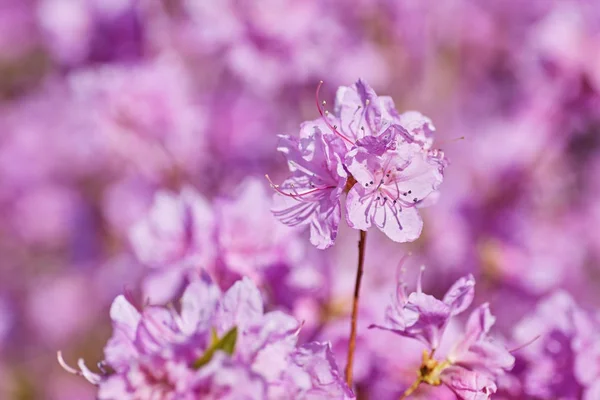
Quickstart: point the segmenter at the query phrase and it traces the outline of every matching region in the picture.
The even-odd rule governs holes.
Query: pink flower
[[[323,134],[318,128],[314,128],[313,134],[308,137],[298,139],[283,135],[279,150],[286,155],[292,176],[284,181],[282,185],[271,185],[278,193],[274,198],[273,214],[281,221],[288,226],[310,225],[310,242],[320,249],[325,249],[333,244],[337,235],[341,214],[340,198],[346,183],[347,174],[342,164],[343,145],[338,137]]]
[[[515,358],[501,345],[489,338],[489,332],[495,321],[495,317],[491,314],[488,303],[484,303],[472,312],[466,324],[466,329],[462,339],[457,343],[447,356],[451,363],[472,369],[484,371],[490,375],[495,376],[502,375],[504,370],[510,370],[514,364]]]
[[[157,303],[163,303],[172,299],[174,295],[180,292],[185,282],[188,273],[199,268],[211,269],[214,263],[216,248],[214,237],[214,219],[213,210],[205,199],[192,187],[184,187],[179,194],[166,191],[156,192],[152,206],[145,217],[139,221],[130,229],[129,238],[134,253],[141,262],[154,270],[145,280],[143,284],[144,295]]]
[[[436,197],[438,187],[442,181],[446,161],[442,152],[431,149],[431,133],[434,129],[429,119],[414,111],[401,115],[395,109],[391,98],[377,95],[366,82],[360,80],[350,87],[340,87],[336,96],[335,115],[323,110],[319,100],[320,82],[316,95],[318,108],[322,118],[301,124],[299,140],[286,136],[280,150],[286,154],[289,166],[294,175],[280,187],[271,185],[288,199],[280,198],[281,205],[274,209],[275,215],[284,223],[291,226],[306,224],[311,225],[311,242],[320,249],[331,247],[337,234],[340,216],[339,199],[343,190],[349,190],[346,205],[346,220],[351,227],[365,231],[374,224],[395,242],[415,241],[420,235],[423,223],[415,207],[430,204]]]
[[[392,304],[387,307],[385,325],[372,325],[371,327],[387,330],[403,336],[416,339],[424,343],[432,349],[437,349],[444,331],[451,317],[464,311],[473,301],[475,280],[472,275],[461,278],[454,283],[441,301],[430,295],[423,293],[421,286],[421,276],[424,269],[421,269],[417,283],[416,291],[407,295],[405,282],[399,282],[396,294],[392,298]]]
[[[294,393],[296,398],[308,398],[312,395],[331,394],[340,399],[352,398],[353,394],[342,380],[328,344],[314,343],[296,347],[300,325],[296,319],[280,311],[265,312],[261,293],[248,277],[240,280],[224,293],[204,274],[190,283],[180,299],[180,312],[171,307],[151,306],[139,309],[123,296],[118,296],[113,303],[110,313],[113,321],[113,335],[105,347],[105,360],[99,367],[102,373],[96,373],[87,368],[82,359],[78,361],[79,370],[69,367],[59,354],[59,363],[69,372],[82,376],[99,387],[98,398],[103,399],[195,399],[199,398],[218,399],[247,399],[286,398],[289,393]],[[110,372],[103,367],[110,366]]]
[[[420,340],[428,346],[429,350],[424,351],[423,358],[413,390],[423,383],[435,386],[445,384],[463,400],[487,400],[497,389],[496,380],[513,367],[515,360],[509,351],[489,337],[489,331],[495,321],[489,310],[488,304],[483,304],[472,312],[467,322],[465,332],[442,361],[435,359],[434,356],[450,319],[466,310],[473,300],[475,280],[469,275],[456,281],[441,300],[422,292],[419,276],[417,291],[406,296],[403,282],[399,284],[397,293],[386,313],[386,322],[383,326],[372,325],[372,327],[390,331],[402,336]]]
[[[304,243],[298,239],[295,230],[281,224],[272,214],[269,209],[272,203],[270,194],[265,187],[264,182],[256,178],[248,178],[235,189],[235,197],[227,198],[218,197],[215,201],[215,236],[218,249],[218,258],[224,263],[218,269],[225,269],[237,276],[247,276],[260,286],[264,284],[266,270],[277,264],[288,264],[295,261],[294,253],[298,252]],[[226,273],[219,270],[217,274]]]
[[[486,400],[490,399],[492,394],[496,393],[497,387],[494,381],[488,375],[482,374],[459,367],[447,367],[443,372],[441,376],[443,383],[453,390],[460,399],[467,400]]]
[[[146,216],[132,227],[130,231],[130,240],[134,251],[140,261],[152,267],[164,267],[174,263],[191,262],[201,265],[211,259],[214,253],[212,235],[214,220],[212,209],[205,199],[191,187],[185,187],[180,194],[163,191],[156,193],[153,205]]]
[[[355,229],[368,230],[373,224],[391,239],[397,242],[415,241],[420,235],[423,222],[417,210],[418,205],[437,190],[443,179],[443,165],[428,153],[422,151],[418,145],[398,142],[395,149],[387,149],[380,155],[373,150],[377,143],[370,143],[370,146],[359,146],[349,152],[346,158],[347,168],[357,182],[349,192],[346,203],[346,218],[349,225]]]
[[[393,122],[394,117],[391,112],[396,113],[393,100],[388,96],[378,96],[372,88],[363,80],[359,79],[355,84],[349,87],[341,86],[336,93],[335,113],[339,118],[340,123],[339,128],[341,133],[355,142],[367,136],[379,136],[389,123]]]
[[[600,374],[600,368],[595,367],[589,361],[593,360],[595,351],[589,335],[596,336],[597,328],[589,325],[588,317],[567,291],[558,290],[538,301],[534,310],[520,321],[514,329],[513,336],[517,342],[526,342],[539,335],[539,339],[520,350],[519,354],[526,367],[521,375],[525,394],[531,397],[542,398],[578,398],[588,385],[592,385]]]

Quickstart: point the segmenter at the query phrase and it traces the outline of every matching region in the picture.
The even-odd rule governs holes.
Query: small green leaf
[[[223,337],[219,339],[217,333],[215,329],[212,330],[211,335],[211,344],[201,357],[194,362],[193,367],[196,369],[198,369],[210,362],[215,352],[218,350],[224,351],[227,355],[232,355],[234,351],[237,338],[237,327],[232,327]]]
[[[237,327],[234,327],[223,336],[217,344],[216,348],[223,351],[229,355],[232,355],[234,351],[237,338]]]

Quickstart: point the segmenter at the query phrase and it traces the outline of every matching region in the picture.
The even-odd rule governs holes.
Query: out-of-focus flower
[[[575,375],[576,356],[574,346],[577,338],[589,337],[589,332],[578,332],[583,327],[582,320],[587,318],[568,293],[560,290],[542,299],[533,312],[522,319],[514,329],[514,337],[517,342],[524,343],[539,335],[539,338],[519,351],[519,356],[523,358],[526,364],[521,376],[525,393],[530,396],[546,399],[558,397],[572,399],[579,398],[582,388]],[[593,346],[581,350],[582,357],[593,354]],[[588,379],[583,379],[582,383],[589,383]]]
[[[576,328],[576,336],[572,343],[572,347],[575,354],[575,376],[581,385],[585,387],[583,398],[585,400],[591,400],[597,398],[600,393],[600,384],[598,380],[600,376],[600,338],[597,333],[600,326],[599,314],[594,318],[589,316],[585,313],[576,311],[572,316],[574,324]]]
[[[197,170],[204,158],[198,156],[204,149],[205,138],[204,129],[206,122],[204,115],[205,111],[199,99],[191,89],[191,78],[182,61],[175,54],[168,54],[151,61],[127,65],[107,65],[80,70],[69,77],[75,104],[86,109],[86,128],[100,138],[104,151],[110,155],[110,165],[114,168],[131,167],[141,175],[150,180]]]
[[[422,362],[416,382],[405,392],[406,396],[418,389],[421,383],[437,386],[443,383],[463,399],[488,399],[497,390],[496,381],[507,371],[511,370],[515,361],[513,356],[500,344],[489,338],[489,331],[495,321],[487,304],[483,304],[473,311],[468,319],[464,333],[448,353],[443,361],[436,360],[434,356],[451,317],[458,315],[467,309],[473,300],[475,281],[471,275],[458,280],[448,291],[442,301],[421,291],[420,276],[416,291],[406,296],[404,282],[399,282],[397,293],[386,313],[386,323],[382,325],[372,325],[371,327],[390,331],[399,335],[420,340],[428,346],[429,350],[424,350]]]
[[[362,74],[369,74],[369,78],[380,80],[387,75],[387,67],[376,47],[354,32],[358,25],[344,20],[342,15],[334,5],[322,0],[312,0],[301,2],[268,0],[260,4],[246,1],[240,2],[228,0],[213,4],[200,4],[190,1],[180,1],[177,14],[167,7],[150,7],[151,22],[155,21],[157,34],[152,39],[161,47],[176,47],[184,54],[206,57],[218,55],[227,72],[255,92],[270,95],[287,86],[298,85],[327,76],[339,82]],[[365,58],[369,63],[361,63]]]
[[[405,282],[399,281],[397,287],[396,294],[392,298],[392,304],[386,308],[386,321],[384,325],[376,325],[372,327],[391,331],[402,336],[419,340],[432,349],[437,349],[445,329],[451,318],[467,309],[473,300],[475,280],[471,275],[459,279],[448,291],[442,301],[430,295],[423,293],[421,285],[421,277],[424,269],[421,269],[417,283],[416,291],[407,295]]]
[[[82,375],[92,383],[99,386],[99,399],[124,399],[147,398],[152,395],[190,399],[202,395],[212,398],[273,398],[283,398],[293,392],[297,398],[310,398],[314,395],[328,394],[338,398],[351,398],[352,394],[341,379],[328,345],[316,343],[296,348],[296,340],[299,324],[294,318],[277,311],[265,313],[260,293],[248,278],[239,281],[223,294],[206,276],[200,276],[189,284],[181,298],[181,312],[167,307],[149,306],[140,311],[123,296],[116,297],[111,308],[111,318],[113,322],[113,335],[105,347],[105,360],[101,368],[111,370],[101,374],[92,372],[79,359],[79,371],[67,366],[59,353],[59,362],[70,372]]]
[[[179,195],[165,191],[156,193],[154,203],[147,215],[133,226],[130,231],[130,241],[134,251],[140,261],[156,270],[146,279],[144,291],[153,301],[161,303],[167,301],[180,291],[185,282],[187,271],[202,268],[209,268],[213,265],[216,250],[214,240],[214,217],[212,209],[204,198],[191,187],[184,187]]]
[[[179,195],[167,192],[159,192],[155,194],[154,203],[147,216],[132,227],[130,234],[130,239],[134,250],[140,261],[152,267],[160,267],[181,263],[203,265],[207,264],[214,256],[214,250],[212,234],[214,222],[214,217],[211,207],[203,197],[191,187],[184,187]]]
[[[56,0],[42,0],[37,7],[37,18],[46,46],[57,61],[66,65],[77,65],[86,62],[105,62],[136,59],[142,55],[142,26],[134,1],[108,1],[86,0],[77,2]]]
[[[222,289],[227,289],[237,280],[245,276],[251,278],[254,283],[266,291],[269,305],[273,303],[289,311],[300,305],[307,297],[316,300],[326,292],[324,270],[325,260],[313,257],[296,230],[285,226],[278,222],[271,212],[271,198],[261,180],[250,177],[233,189],[233,195],[215,197],[213,206],[209,206],[208,201],[191,187],[186,187],[178,194],[162,191],[156,193],[154,203],[145,216],[130,229],[130,241],[134,251],[140,261],[152,269],[144,282],[144,295],[161,304],[168,301],[178,293],[188,276],[201,268],[206,270]],[[249,209],[256,210],[248,214]]]
[[[0,3],[0,25],[1,29],[0,38],[0,63],[17,59],[33,49],[40,39],[38,33],[35,29],[35,8],[33,2],[25,1],[6,0]]]

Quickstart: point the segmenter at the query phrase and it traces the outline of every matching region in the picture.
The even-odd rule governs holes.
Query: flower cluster
[[[446,162],[442,152],[431,148],[434,127],[429,119],[417,112],[397,113],[392,98],[377,95],[365,81],[360,80],[350,87],[340,87],[337,93],[333,114],[323,110],[317,93],[317,104],[322,119],[302,123],[299,137],[282,136],[279,149],[285,156],[292,176],[279,185],[271,184],[278,194],[273,209],[274,215],[288,226],[309,225],[311,243],[321,250],[330,247],[336,240],[342,213],[341,196],[347,193],[344,209],[347,223],[353,228],[365,231],[374,225],[395,242],[415,241],[420,235],[423,223],[417,209],[428,203],[434,196],[443,179],[443,172]]]
[[[598,380],[600,373],[600,342],[597,333],[600,326],[600,321],[580,308],[569,294],[563,291],[558,291],[541,300],[535,309],[521,320],[514,328],[513,336],[516,340],[525,341],[532,333],[539,336],[538,340],[523,348],[519,353],[520,362],[527,366],[521,373],[525,383],[523,390],[529,396],[543,399],[547,399],[557,395],[563,398],[581,398],[587,400],[596,399],[600,391]]]
[[[437,386],[443,384],[447,386],[462,399],[489,399],[497,390],[497,380],[514,367],[515,359],[503,345],[495,341],[488,335],[496,319],[491,313],[487,303],[481,305],[471,312],[462,335],[453,345],[441,362],[433,356],[439,356],[439,347],[445,331],[451,319],[465,311],[473,301],[475,280],[471,275],[461,278],[454,283],[441,300],[423,292],[421,286],[421,275],[419,275],[416,291],[407,294],[404,282],[399,282],[397,290],[386,310],[386,321],[381,325],[372,325],[371,327],[392,332],[401,336],[418,340],[428,347],[423,353],[422,363],[418,371],[415,383],[405,393],[405,397],[417,389],[421,383]]]
[[[450,371],[475,371],[489,393],[496,386],[492,399],[598,400],[599,349],[600,203],[600,1],[350,0],[343,5],[331,0],[110,1],[100,0],[0,0],[0,384],[0,399],[29,398],[55,400],[97,398],[97,388],[59,368],[53,349],[61,349],[68,360],[78,356],[95,365],[110,322],[105,311],[125,286],[155,309],[172,302],[180,316],[179,298],[204,270],[224,293],[246,276],[260,289],[265,311],[280,310],[302,322],[294,357],[303,370],[317,372],[329,353],[315,360],[305,343],[328,341],[341,369],[348,363],[349,323],[357,317],[352,390],[360,399],[397,400],[415,383],[415,372],[426,366],[423,380],[410,398],[455,400]],[[421,330],[428,308],[407,302],[406,331],[420,340],[367,326],[383,319],[388,292],[395,291],[394,266],[408,253],[407,271],[427,264],[422,291],[440,299],[457,278],[471,274],[477,281],[477,304],[488,301],[496,321],[490,333],[507,341],[516,366],[498,377],[471,363],[443,364],[463,338],[469,310]],[[239,331],[232,355],[220,348],[210,352],[213,342],[225,346],[227,330],[197,346],[181,347],[190,357],[150,355],[154,373],[185,386],[189,375],[172,373],[173,362],[184,370],[208,351],[212,367],[222,357],[234,362],[240,341]],[[351,315],[356,261],[356,237],[374,224],[384,230],[369,229],[357,315]],[[443,169],[446,157],[433,149],[442,145],[453,167],[437,174],[431,164]],[[319,118],[314,106],[314,90],[321,79],[327,82],[318,95]],[[263,177],[267,172],[280,187],[275,197]],[[245,385],[249,376],[238,367],[230,376]],[[435,201],[442,172],[441,202],[421,210]],[[317,248],[332,248],[319,252],[305,239],[310,230]],[[488,397],[484,392],[461,392],[468,397]],[[102,379],[118,375],[106,365]],[[191,373],[208,375],[207,365]],[[384,169],[388,162],[404,170]],[[448,310],[438,303],[443,320]],[[161,337],[166,350],[171,336]],[[135,307],[141,318],[147,308]]]
[[[289,311],[308,298],[317,299],[323,291],[324,271],[321,263],[311,260],[309,250],[296,231],[279,223],[270,212],[271,200],[267,190],[259,179],[249,178],[234,188],[234,196],[219,196],[211,203],[190,186],[182,188],[180,192],[162,191],[156,193],[153,203],[147,213],[132,226],[129,232],[131,246],[137,257],[150,271],[142,283],[144,295],[155,302],[168,302],[181,292],[190,275],[196,275],[201,268],[208,271],[221,289],[226,289],[243,277],[251,278],[255,284],[269,293],[267,300]],[[254,212],[248,213],[251,208]]]
[[[122,294],[114,300],[110,312],[113,325],[113,334],[104,348],[105,359],[99,366],[103,373],[92,372],[80,358],[78,363],[80,371],[66,365],[59,352],[59,360],[67,371],[84,376],[89,381],[98,386],[98,398],[103,400],[126,399],[194,399],[200,397],[210,399],[246,399],[327,398],[350,399],[354,396],[341,379],[328,344],[315,342],[297,346],[297,335],[301,326],[295,318],[279,311],[265,312],[260,292],[250,280],[244,277],[223,294],[207,275],[200,275],[186,287],[177,307],[149,306],[138,308]]]

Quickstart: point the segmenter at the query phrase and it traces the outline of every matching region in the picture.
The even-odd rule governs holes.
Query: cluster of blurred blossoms
[[[296,347],[299,325],[296,319],[280,311],[265,312],[260,292],[250,279],[239,280],[224,294],[207,276],[200,276],[188,284],[178,303],[179,312],[174,307],[149,306],[139,309],[122,295],[116,298],[110,310],[114,333],[104,349],[105,359],[100,366],[104,374],[94,373],[87,368],[83,360],[79,360],[80,372],[66,365],[59,354],[59,360],[68,371],[81,375],[99,387],[98,399],[222,399],[351,398],[351,393],[340,378],[328,345],[315,342]]]
[[[275,272],[290,262],[290,233],[281,225],[273,226],[270,238],[254,234],[254,227],[269,220],[267,202],[255,201],[262,198],[260,183],[249,180],[237,200],[216,200],[214,213],[207,202],[191,188],[184,188],[179,195],[158,193],[148,216],[133,226],[129,236],[140,262],[160,270],[147,278],[146,299],[154,305],[139,307],[122,295],[116,298],[110,310],[114,333],[104,349],[105,359],[99,364],[102,374],[92,372],[80,358],[78,370],[68,366],[59,352],[59,362],[69,372],[80,375],[99,387],[99,399],[188,398],[330,398],[334,399],[355,398],[355,394],[341,378],[330,343],[312,342],[296,347],[302,324],[281,310],[264,313],[263,297],[253,280],[267,291],[271,307],[294,310],[301,297],[287,286],[290,270]],[[310,224],[310,239],[317,248],[330,247],[336,238],[341,215],[340,198],[347,191],[346,213],[349,226],[365,231],[373,224],[396,242],[414,241],[421,234],[422,222],[416,210],[441,184],[445,162],[443,153],[431,149],[433,126],[430,120],[417,112],[398,114],[390,98],[380,97],[361,79],[355,85],[338,89],[335,117],[322,110],[317,100],[322,119],[302,124],[299,138],[284,135],[281,146],[293,175],[280,186],[272,184],[276,192],[273,214],[291,226]],[[470,315],[464,332],[442,363],[433,358],[450,319],[468,309],[474,297],[474,277],[459,278],[441,301],[422,292],[420,274],[416,291],[407,296],[404,283],[400,280],[393,303],[386,311],[386,324],[378,327],[426,343],[421,366],[416,371],[418,378],[402,396],[411,395],[423,383],[438,387],[442,382],[461,399],[486,398],[497,391],[496,381],[514,366],[514,358],[505,348],[488,337],[494,319],[485,303]],[[278,301],[277,286],[291,296],[292,306]],[[204,271],[210,271],[218,281],[218,285]],[[253,262],[244,257],[250,250]],[[229,289],[222,295],[219,285]]]

